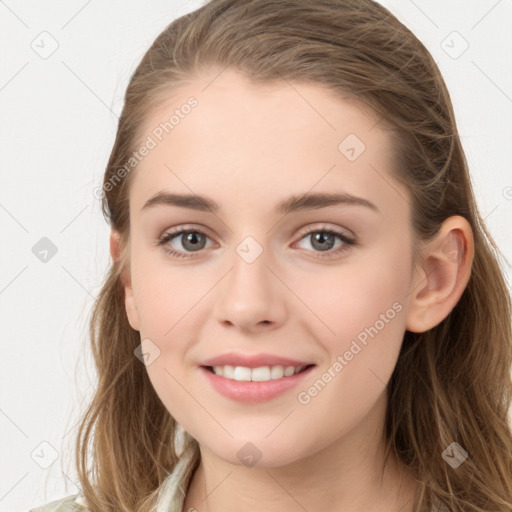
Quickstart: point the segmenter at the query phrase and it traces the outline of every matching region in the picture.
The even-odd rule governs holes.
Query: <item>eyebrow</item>
[[[299,211],[317,209],[342,204],[349,205],[364,206],[376,212],[379,211],[376,205],[365,199],[346,193],[308,193],[300,195],[294,195],[280,202],[276,208],[276,213],[286,214]],[[218,212],[220,208],[218,204],[210,198],[192,194],[178,194],[161,191],[147,200],[142,209],[143,210],[159,205],[175,206],[213,213]]]

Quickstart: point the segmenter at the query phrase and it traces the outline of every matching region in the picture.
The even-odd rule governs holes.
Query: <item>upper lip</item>
[[[246,354],[231,352],[213,357],[202,362],[200,366],[222,366],[226,365],[237,366],[241,366],[251,368],[255,368],[263,366],[273,366],[280,365],[285,367],[290,366],[306,366],[314,363],[301,361],[298,360],[271,354],[264,353],[256,354]]]

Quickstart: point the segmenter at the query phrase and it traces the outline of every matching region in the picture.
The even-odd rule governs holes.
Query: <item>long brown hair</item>
[[[507,416],[512,398],[512,342],[510,297],[499,264],[500,253],[478,212],[448,90],[434,60],[420,41],[384,7],[371,0],[212,0],[204,6],[173,21],[154,41],[132,76],[127,89],[115,141],[104,175],[102,209],[126,249],[129,235],[129,187],[134,171],[121,172],[140,142],[140,128],[149,111],[178,86],[200,75],[204,70],[234,68],[258,84],[279,80],[316,83],[370,108],[389,125],[396,140],[397,175],[411,194],[414,236],[417,243],[434,237],[445,219],[455,214],[465,217],[473,229],[475,248],[471,277],[459,302],[441,324],[423,334],[406,331],[397,364],[389,384],[386,434],[389,446],[414,473],[419,483],[415,510],[430,511],[435,504],[451,511],[510,511],[512,507],[512,436]],[[123,277],[130,263],[126,250],[119,259],[113,262],[90,319],[90,336],[98,377],[96,391],[82,419],[76,441],[76,462],[82,489],[91,511],[154,511],[161,485],[184,456],[187,461],[182,484],[184,491],[199,461],[199,444],[186,433],[183,455],[176,448],[177,424],[155,393],[143,364],[133,353],[141,342],[140,335],[128,323],[124,302]],[[441,454],[455,441],[468,453],[468,458],[456,469],[447,464]]]

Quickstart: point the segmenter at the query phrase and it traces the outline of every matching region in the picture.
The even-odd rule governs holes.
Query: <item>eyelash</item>
[[[328,228],[317,228],[301,233],[299,241],[314,233],[322,233],[336,236],[344,242],[344,245],[333,251],[331,250],[325,252],[312,251],[316,254],[314,257],[322,259],[331,259],[333,254],[336,255],[343,253],[348,250],[350,246],[357,246],[358,244],[355,239],[349,238],[343,233],[334,229]],[[202,229],[193,228],[191,229],[181,229],[177,231],[166,233],[157,239],[156,244],[158,246],[162,246],[179,236],[186,233],[198,233],[207,237],[210,238]],[[165,248],[166,253],[172,257],[189,259],[195,257],[191,254],[179,252],[171,248]]]

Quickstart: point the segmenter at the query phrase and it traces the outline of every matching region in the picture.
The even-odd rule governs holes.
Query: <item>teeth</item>
[[[271,368],[269,367],[258,367],[260,368],[255,368],[251,371],[247,368],[243,370],[249,370],[250,379],[253,381],[266,381],[270,380],[271,376]]]
[[[238,381],[256,381],[260,382],[277,379],[284,377],[288,377],[298,373],[303,370],[306,366],[297,366],[299,367],[290,366],[284,367],[279,365],[270,367],[271,366],[264,366],[256,368],[250,368],[246,367],[225,365],[226,366],[214,366],[213,370],[215,374],[230,379]]]

